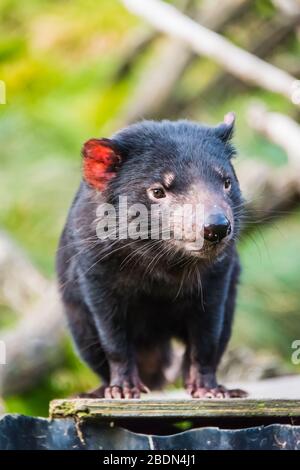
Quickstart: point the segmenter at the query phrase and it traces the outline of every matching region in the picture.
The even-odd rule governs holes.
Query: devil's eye
[[[153,188],[151,191],[154,198],[158,199],[166,197],[166,196],[165,192],[163,188]]]
[[[226,178],[224,181],[224,187],[227,191],[228,190],[231,188],[231,180],[230,178]]]

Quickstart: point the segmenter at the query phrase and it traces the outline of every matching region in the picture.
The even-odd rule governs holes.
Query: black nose
[[[227,236],[231,233],[231,226],[230,222],[226,216],[222,213],[214,213],[209,215],[205,220],[204,229],[204,239],[211,242],[217,243]]]

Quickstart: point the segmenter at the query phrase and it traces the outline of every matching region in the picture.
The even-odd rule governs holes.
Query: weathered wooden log
[[[229,417],[233,418],[242,417],[300,417],[300,400],[282,400],[238,399],[208,399],[204,400],[200,399],[184,399],[180,400],[168,399],[140,399],[124,400],[88,399],[72,399],[66,400],[62,399],[52,401],[50,405],[50,418],[61,418],[74,417],[82,419],[99,419],[144,418],[177,418],[181,419],[192,418],[220,418]]]

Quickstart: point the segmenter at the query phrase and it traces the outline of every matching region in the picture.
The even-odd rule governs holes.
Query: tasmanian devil
[[[141,392],[162,385],[165,370],[171,363],[171,340],[176,338],[186,346],[182,368],[185,388],[194,398],[229,397],[244,397],[245,391],[229,390],[217,383],[216,370],[230,337],[240,268],[235,244],[240,227],[240,216],[243,203],[238,181],[231,162],[235,152],[231,142],[235,120],[234,113],[228,113],[221,124],[211,127],[188,121],[143,121],[121,130],[108,139],[91,139],[83,145],[83,178],[70,210],[61,238],[57,259],[57,270],[61,295],[71,332],[81,357],[102,380],[102,386],[87,395],[93,397],[122,398],[138,398]],[[169,219],[169,236],[165,236],[166,228],[162,224],[162,215],[166,210],[182,206],[203,207],[202,218],[197,218],[192,210],[187,218],[193,228],[189,233],[182,229],[182,237],[174,237],[179,218]],[[196,237],[197,228],[202,237]]]

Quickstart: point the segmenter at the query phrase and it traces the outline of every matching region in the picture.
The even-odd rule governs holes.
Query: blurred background
[[[97,379],[77,357],[67,333],[54,289],[54,260],[57,243],[73,196],[80,180],[82,143],[90,137],[108,136],[120,127],[141,118],[187,118],[212,124],[222,121],[225,113],[232,110],[238,115],[234,141],[239,151],[235,166],[247,199],[245,226],[239,244],[243,270],[233,336],[221,372],[227,380],[258,380],[265,377],[299,373],[300,368],[291,361],[293,341],[300,339],[300,165],[299,93],[300,65],[300,3],[296,0],[198,0],[178,0],[171,2],[178,10],[237,46],[263,60],[255,62],[258,75],[266,62],[275,66],[265,86],[259,81],[244,79],[234,60],[227,61],[231,70],[218,59],[221,49],[213,59],[204,51],[196,53],[180,38],[161,33],[151,22],[130,12],[122,2],[109,0],[0,0],[0,79],[6,83],[6,104],[0,104],[0,336],[7,348],[7,365],[0,365],[1,392],[6,411],[48,416],[48,401],[97,386]],[[281,90],[272,89],[273,71],[284,71]],[[289,82],[295,87],[289,99]]]

